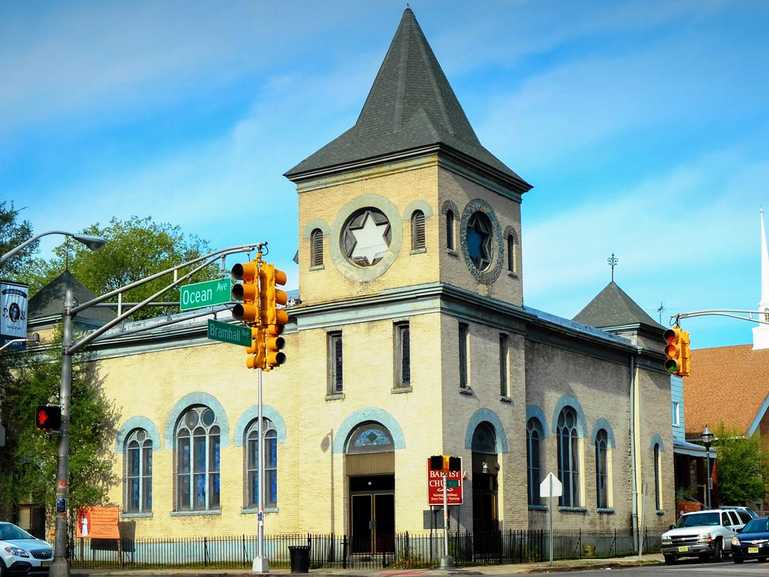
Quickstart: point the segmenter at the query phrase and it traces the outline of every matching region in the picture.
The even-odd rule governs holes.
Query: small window
[[[220,430],[216,416],[212,410],[205,406],[194,406],[187,409],[179,419],[176,429],[175,458],[176,464],[176,508],[181,511],[218,510],[220,505]]]
[[[263,417],[263,441],[262,446],[264,450],[264,468],[265,490],[263,494],[265,508],[275,508],[277,504],[277,433],[273,424],[269,419]],[[249,508],[258,507],[259,489],[258,468],[260,445],[258,441],[258,420],[254,420],[247,429],[245,434],[246,440],[246,477],[247,489],[245,506]]]
[[[343,390],[343,357],[342,332],[332,332],[328,334],[328,361],[329,393],[341,393]]]
[[[571,406],[565,406],[560,413],[556,429],[557,437],[558,476],[563,485],[561,498],[559,502],[560,506],[569,507],[576,507],[580,505],[580,493],[581,486],[579,472],[579,448],[577,428],[578,420],[576,412]]]
[[[527,466],[528,472],[527,485],[528,501],[529,505],[537,506],[541,504],[541,500],[539,494],[539,488],[541,481],[541,451],[540,442],[543,437],[542,426],[538,419],[534,418],[530,418],[527,423]]]
[[[125,490],[124,511],[128,513],[137,513],[150,512],[152,508],[152,441],[144,429],[135,429],[126,439],[124,452],[125,474]]]
[[[728,511],[729,516],[731,521],[730,525],[740,525],[741,523],[739,518],[735,511]]]
[[[680,426],[680,402],[674,400],[673,405],[672,418],[672,422],[673,426]]]
[[[424,212],[420,210],[416,210],[412,215],[411,220],[411,251],[420,251],[424,250],[426,246],[425,231],[425,217]]]
[[[609,481],[608,470],[608,435],[606,429],[602,429],[596,434],[595,445],[596,471],[596,485],[597,507],[603,509],[608,508],[609,504],[608,497],[608,485]]]
[[[508,366],[509,344],[509,337],[505,334],[499,334],[499,356],[500,378],[500,395],[503,397],[509,397],[510,394],[508,384]]]
[[[750,522],[751,518],[749,514],[743,511],[737,511],[737,513],[740,519],[741,523],[742,524],[746,524]]]
[[[310,239],[310,267],[320,267],[324,265],[323,242],[323,232],[319,229],[314,229],[311,234]]]
[[[655,443],[653,451],[654,480],[655,486],[655,506],[657,511],[661,510],[662,501],[661,496],[661,464],[660,445]]]
[[[396,360],[395,364],[396,374],[396,386],[401,387],[409,387],[411,383],[410,374],[410,328],[408,322],[404,322],[395,324],[395,348]]]
[[[509,234],[507,238],[507,265],[508,271],[514,274],[518,274],[517,251],[517,240],[514,234]]]
[[[468,388],[468,343],[468,324],[460,322],[458,326],[459,368],[459,384],[461,388]]]
[[[448,210],[446,213],[446,228],[447,250],[455,250],[455,216],[453,210]]]

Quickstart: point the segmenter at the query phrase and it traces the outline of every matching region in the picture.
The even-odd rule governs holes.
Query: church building
[[[412,12],[407,7],[355,125],[285,173],[297,188],[299,294],[289,308],[291,320],[285,329],[287,364],[264,375],[265,434],[257,438],[256,372],[245,368],[244,348],[207,340],[204,317],[152,329],[152,321],[128,323],[107,333],[90,347],[106,391],[123,413],[115,444],[115,470],[121,479],[110,498],[122,508],[122,519],[136,521],[136,537],[253,534],[256,529],[256,465],[259,449],[265,451],[266,533],[315,533],[349,534],[353,553],[392,551],[397,532],[425,532],[428,507],[427,459],[439,453],[463,458],[463,504],[451,507],[450,527],[480,533],[502,529],[545,528],[548,504],[538,496],[541,481],[552,471],[564,485],[552,515],[556,529],[608,530],[641,527],[657,533],[675,520],[669,377],[663,369],[663,329],[613,281],[572,321],[523,305],[521,205],[532,185],[482,146]]]

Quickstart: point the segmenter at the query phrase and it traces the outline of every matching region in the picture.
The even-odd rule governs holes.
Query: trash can
[[[310,548],[309,544],[304,546],[289,546],[291,573],[308,573],[310,568]]]

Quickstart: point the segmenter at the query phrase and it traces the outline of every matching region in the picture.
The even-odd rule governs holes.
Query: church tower
[[[759,308],[761,320],[765,322],[769,322],[769,252],[767,249],[767,243],[764,219],[764,212],[762,208],[760,213],[761,273],[761,294]],[[753,350],[765,349],[769,349],[769,324],[760,324],[753,328]]]
[[[481,145],[410,8],[406,9],[355,125],[287,172],[286,176],[296,183],[299,196],[299,247],[300,290],[303,306],[373,295],[406,287],[442,283],[517,305],[522,304],[520,207],[521,195],[532,187]]]

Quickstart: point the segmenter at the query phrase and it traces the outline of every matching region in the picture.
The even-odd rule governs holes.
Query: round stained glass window
[[[349,262],[361,267],[367,267],[375,265],[388,253],[392,239],[390,223],[385,215],[381,210],[371,207],[367,207],[355,211],[346,221],[342,229],[340,243],[342,252]]]
[[[478,271],[485,271],[490,267],[493,256],[492,251],[492,240],[493,226],[488,216],[483,211],[477,211],[471,215],[467,222],[466,233],[467,251],[470,259]]]
[[[214,422],[215,416],[213,412],[210,408],[206,408],[202,414],[202,421],[204,425],[209,426]]]

